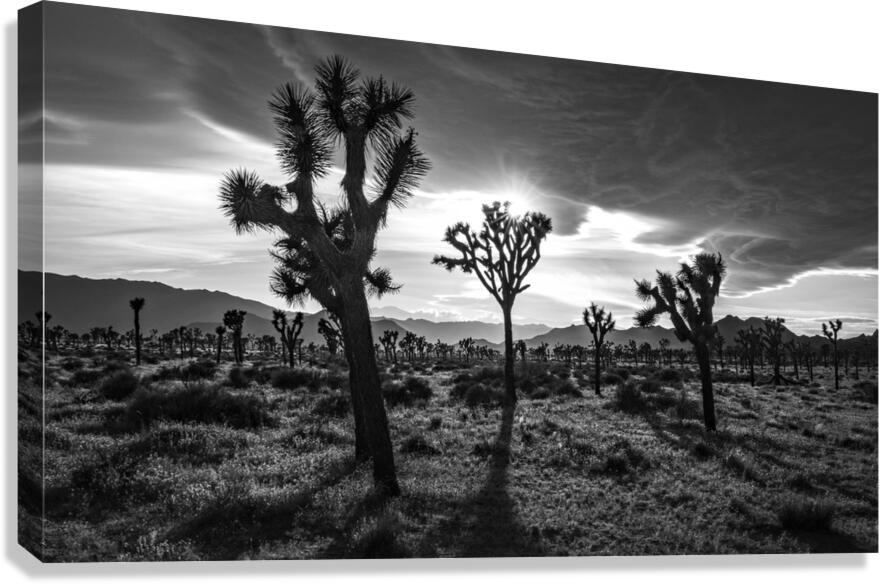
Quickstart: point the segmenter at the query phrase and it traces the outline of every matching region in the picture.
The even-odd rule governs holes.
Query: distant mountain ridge
[[[96,326],[112,326],[118,331],[123,332],[132,328],[132,312],[127,302],[135,296],[143,297],[148,301],[141,314],[141,327],[146,333],[155,328],[161,333],[182,326],[199,328],[204,332],[212,332],[220,324],[224,312],[231,309],[246,310],[244,333],[260,336],[277,334],[271,323],[273,307],[260,302],[241,298],[224,292],[203,290],[186,290],[155,282],[118,279],[94,279],[45,273],[46,309],[53,316],[50,325],[61,325],[74,332],[83,333]],[[373,335],[377,340],[384,330],[396,330],[401,338],[408,331],[424,337],[430,342],[440,341],[452,344],[463,338],[472,337],[480,344],[503,350],[503,329],[501,323],[486,323],[479,321],[459,321],[436,322],[422,318],[392,318],[373,316]],[[542,324],[513,325],[515,339],[523,339],[530,348],[545,342],[551,347],[558,343],[589,345],[591,338],[585,324],[554,328]],[[40,309],[41,273],[19,270],[19,322],[35,320],[34,315]],[[654,326],[611,331],[607,338],[617,344],[626,344],[631,340],[656,346],[663,337],[669,340],[673,348],[682,346],[671,329]],[[762,329],[762,319],[755,317],[745,319],[728,315],[716,322],[727,344],[733,344],[737,331],[753,326]],[[314,314],[304,314],[303,338],[308,342],[322,343],[322,338],[317,331],[317,322],[327,314],[322,311]],[[823,336],[798,336],[815,346],[828,342]],[[841,340],[843,346],[865,341],[867,334]],[[784,335],[786,341],[797,336],[786,328]],[[399,315],[405,311],[394,309]]]

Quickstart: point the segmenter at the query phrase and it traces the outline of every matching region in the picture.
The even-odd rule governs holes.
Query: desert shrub
[[[601,383],[604,385],[616,385],[622,383],[624,380],[624,378],[612,372],[608,372],[601,376]]]
[[[649,462],[642,451],[635,447],[627,439],[618,439],[606,449],[604,459],[597,469],[601,472],[614,475],[622,475],[637,469],[650,467]]]
[[[467,406],[472,408],[480,406],[493,406],[501,404],[504,396],[503,392],[480,383],[476,383],[467,387],[463,397],[464,401]]]
[[[265,384],[270,382],[272,376],[277,369],[275,368],[265,368],[260,365],[254,365],[243,370],[243,374],[247,379],[260,385]]]
[[[616,368],[612,368],[607,370],[607,374],[611,374],[615,375],[619,377],[623,380],[627,380],[630,376],[630,369],[623,367]]]
[[[652,378],[639,381],[638,384],[640,391],[645,394],[656,394],[661,392],[662,388],[660,382],[653,378]]]
[[[114,373],[104,379],[98,389],[99,393],[106,398],[117,401],[126,399],[130,396],[137,390],[139,382],[138,378],[130,370],[122,370]]]
[[[715,448],[710,444],[703,440],[702,440],[693,445],[691,450],[694,455],[699,459],[704,460],[710,458],[716,454]]]
[[[82,369],[85,365],[84,360],[74,357],[67,357],[61,361],[60,365],[63,370],[71,372],[76,371]]]
[[[165,381],[175,379],[180,379],[182,376],[182,369],[178,366],[171,367],[167,366],[161,366],[152,376],[153,381]]]
[[[248,434],[213,425],[180,423],[157,424],[155,428],[127,446],[128,451],[138,456],[159,455],[190,464],[217,464],[233,456],[248,444]]]
[[[234,367],[230,369],[228,376],[228,382],[231,387],[241,389],[248,387],[250,383],[250,381],[245,374],[241,367]]]
[[[654,374],[653,379],[661,383],[670,384],[682,381],[682,375],[680,370],[668,368],[664,368]]]
[[[400,450],[405,453],[427,455],[434,455],[439,454],[439,450],[433,446],[420,434],[413,434],[404,439],[401,445]]]
[[[212,378],[216,370],[217,366],[215,362],[211,360],[204,360],[190,363],[180,370],[180,379],[187,382],[202,380]]]
[[[723,369],[712,374],[713,381],[719,382],[730,383],[734,383],[742,381],[747,380],[747,377],[742,376],[729,369]]]
[[[737,452],[734,451],[727,454],[724,460],[724,466],[731,470],[735,474],[744,479],[750,480],[757,483],[762,484],[763,482],[756,468],[752,462]]]
[[[103,373],[99,370],[93,369],[80,369],[75,371],[71,378],[71,384],[78,386],[86,386],[94,384],[103,377]]]
[[[644,410],[646,405],[646,401],[638,383],[634,380],[630,380],[626,382],[619,384],[615,390],[612,402],[613,407],[621,411],[628,413],[638,413]]]
[[[463,368],[463,364],[450,361],[443,361],[437,363],[433,365],[433,371],[438,372],[448,371],[452,371],[458,369]]]
[[[128,369],[128,365],[126,361],[118,360],[108,360],[103,364],[102,370],[105,375],[120,371],[126,370]]]
[[[551,382],[547,388],[550,394],[555,396],[576,397],[582,397],[582,393],[570,378],[562,379],[557,378],[555,381]]]
[[[272,386],[281,389],[291,390],[304,387],[314,391],[325,385],[326,379],[326,374],[319,370],[308,368],[281,368],[272,372],[270,380]]]
[[[546,388],[542,387],[533,391],[529,397],[534,400],[542,400],[547,399],[551,397],[551,392]]]
[[[417,402],[427,402],[431,397],[433,392],[428,382],[418,377],[410,376],[401,382],[393,381],[383,385],[383,395],[387,404],[391,407],[395,407],[400,405],[407,406],[411,406]]]
[[[563,378],[568,378],[571,374],[571,366],[567,364],[563,363],[553,363],[548,367],[548,372],[552,375]]]
[[[343,418],[347,416],[350,409],[349,401],[345,396],[340,393],[334,393],[334,394],[321,397],[316,403],[313,409],[313,414],[322,418],[331,417]]]
[[[675,415],[680,421],[689,420],[695,420],[700,419],[702,414],[701,407],[696,401],[692,400],[687,396],[687,392],[681,388],[678,398],[675,403],[674,410]]]
[[[433,416],[429,422],[429,430],[437,430],[441,428],[443,421],[440,416]]]
[[[779,508],[777,515],[781,525],[787,529],[821,531],[827,531],[831,529],[833,518],[833,508],[828,504],[822,501],[801,499],[784,500]]]
[[[142,388],[135,392],[126,409],[126,421],[132,430],[138,429],[142,426],[149,426],[159,420],[224,424],[236,428],[256,428],[264,426],[273,426],[278,422],[266,412],[266,404],[255,396],[234,394],[221,386],[197,383],[178,389]]]
[[[863,380],[852,385],[852,387],[855,392],[857,398],[865,402],[876,404],[878,403],[878,388],[877,383],[867,380]]]

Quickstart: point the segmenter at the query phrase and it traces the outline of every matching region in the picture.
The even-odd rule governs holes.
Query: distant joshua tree
[[[524,363],[526,360],[527,346],[524,340],[520,339],[514,345],[515,352],[520,354],[520,358]]]
[[[145,304],[145,299],[140,297],[136,297],[129,301],[129,304],[134,313],[134,341],[135,347],[136,365],[140,366],[141,358],[141,344],[140,321],[140,312],[143,308]]]
[[[390,361],[392,359],[395,364],[397,361],[397,341],[399,334],[399,332],[395,330],[384,330],[379,340],[385,352],[386,360]]]
[[[843,327],[843,322],[839,319],[834,320],[829,320],[828,323],[823,323],[822,328],[823,334],[831,341],[833,349],[834,379],[835,377],[835,390],[839,390],[839,368],[838,345],[838,333]]]
[[[233,358],[236,365],[240,365],[243,361],[244,353],[242,339],[242,332],[246,311],[233,309],[224,313],[223,323],[231,333],[232,339]]]
[[[530,287],[523,281],[540,259],[540,245],[552,228],[551,220],[542,213],[531,212],[519,217],[509,214],[509,203],[495,202],[482,208],[484,219],[479,233],[472,231],[470,225],[460,222],[446,229],[444,240],[459,253],[459,257],[435,256],[432,263],[441,265],[450,271],[459,268],[466,273],[475,273],[482,284],[491,294],[502,308],[504,323],[505,349],[505,376],[506,402],[512,405],[517,400],[514,376],[514,356],[511,312],[516,296]]]
[[[282,363],[286,362],[293,368],[295,361],[295,352],[298,342],[298,338],[303,326],[303,312],[297,312],[292,321],[288,323],[286,313],[281,310],[273,310],[273,314],[272,323],[275,330],[279,332],[282,343]]]
[[[715,333],[713,310],[726,270],[720,255],[704,253],[694,257],[692,264],[682,263],[678,274],[674,277],[669,273],[659,272],[654,287],[646,280],[636,282],[636,293],[642,301],[652,301],[652,305],[641,310],[635,316],[636,323],[642,327],[652,326],[662,314],[668,314],[674,327],[676,336],[682,342],[688,341],[693,345],[700,371],[702,392],[704,423],[707,430],[716,431],[716,419],[712,381],[710,352]]]
[[[589,307],[583,311],[583,319],[593,338],[595,367],[594,376],[594,388],[597,396],[601,396],[601,381],[600,377],[601,357],[606,334],[614,329],[616,324],[610,311],[606,315],[604,307],[598,307],[595,303],[591,303]]]
[[[221,325],[216,327],[215,331],[217,338],[217,355],[216,360],[219,365],[221,358],[221,353],[223,345],[223,338],[227,331],[227,327]]]
[[[238,231],[261,229],[283,232],[276,258],[280,264],[274,276],[273,290],[292,302],[310,296],[341,318],[349,368],[356,432],[356,451],[361,458],[374,458],[373,477],[379,491],[392,496],[400,493],[373,342],[366,291],[378,293],[394,290],[387,270],[369,268],[376,251],[376,234],[386,223],[390,207],[402,207],[431,166],[416,144],[413,128],[401,132],[404,121],[413,118],[414,92],[380,77],[360,80],[360,73],[341,57],[335,56],[318,65],[315,93],[288,83],[273,95],[269,104],[280,136],[277,150],[284,171],[293,179],[283,188],[265,184],[253,173],[237,170],[226,175],[221,191],[222,206]],[[345,173],[341,182],[345,203],[328,214],[314,195],[315,181],[327,175],[334,163],[335,148],[344,146]],[[372,177],[368,177],[368,159],[373,165]],[[287,210],[287,202],[295,202],[293,211]]]
[[[736,344],[740,346],[743,355],[749,368],[750,382],[751,386],[755,387],[755,364],[758,354],[762,347],[762,335],[760,330],[756,329],[752,326],[748,328],[739,330],[735,340]]]
[[[763,347],[766,353],[773,365],[773,376],[771,381],[774,386],[779,385],[784,382],[788,382],[781,373],[781,364],[784,354],[784,347],[785,345],[783,337],[785,319],[779,318],[772,319],[766,316],[763,320],[764,328],[762,332]]]

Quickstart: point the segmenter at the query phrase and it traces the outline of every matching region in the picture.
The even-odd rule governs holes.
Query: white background
[[[191,0],[97,0],[83,3],[223,19],[590,60],[876,92],[880,91],[880,11],[874,1],[740,1],[727,3],[690,1],[566,2],[559,0],[491,2],[440,0],[434,2],[341,0],[307,3],[294,0],[262,0],[198,2]],[[555,582],[605,581],[662,583],[705,582],[717,583],[772,579],[802,584],[841,578],[849,582],[876,581],[880,568],[878,556],[779,556],[474,560],[366,561],[84,565],[41,566],[15,544],[15,397],[16,141],[16,10],[25,4],[6,1],[2,9],[3,90],[2,94],[4,183],[2,235],[3,287],[0,320],[3,380],[3,491],[0,578],[3,582],[81,580],[113,581],[132,578],[139,581],[190,582],[253,580],[263,582],[294,578],[301,581],[335,583],[357,578],[363,583],[440,582],[457,579],[469,582],[503,578],[515,584],[550,578]]]

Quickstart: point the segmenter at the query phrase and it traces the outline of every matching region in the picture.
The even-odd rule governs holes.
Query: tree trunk
[[[350,379],[354,382],[352,386],[361,402],[366,440],[373,459],[373,475],[376,488],[383,495],[394,496],[400,494],[387,418],[383,400],[377,363],[372,347],[373,341],[368,307],[361,278],[355,278],[341,287],[342,303],[345,308],[343,316],[348,338],[348,354],[350,370]]]
[[[218,335],[217,351],[217,355],[216,360],[218,365],[220,364],[221,358],[221,353],[223,341],[223,339],[222,335]]]
[[[141,362],[141,345],[140,330],[139,311],[135,311],[134,318],[135,350],[136,362],[136,366],[139,366]]]
[[[349,383],[355,430],[355,458],[357,462],[364,462],[370,459],[371,456],[366,434],[364,412],[358,381],[354,376],[354,369],[351,365],[353,358],[351,351],[352,344],[350,340],[347,336],[346,328],[343,324],[341,332],[344,339],[344,345],[343,349],[346,360],[350,365],[349,370]]]
[[[515,385],[513,340],[511,314],[512,306],[508,305],[502,307],[503,311],[504,321],[505,364],[504,368],[505,388],[505,400],[508,405],[514,405],[517,400]]]
[[[714,393],[712,384],[710,356],[708,348],[699,344],[694,347],[700,371],[701,384],[703,407],[705,429],[712,432],[716,431],[716,420],[714,398]]]
[[[834,368],[835,386],[835,390],[839,390],[839,362],[837,346],[835,341],[834,347],[834,351],[833,355],[834,359]]]
[[[595,393],[597,396],[601,397],[600,363],[601,350],[601,346],[597,343],[595,347],[595,357],[594,359],[595,363],[594,367],[595,375],[594,383]]]

